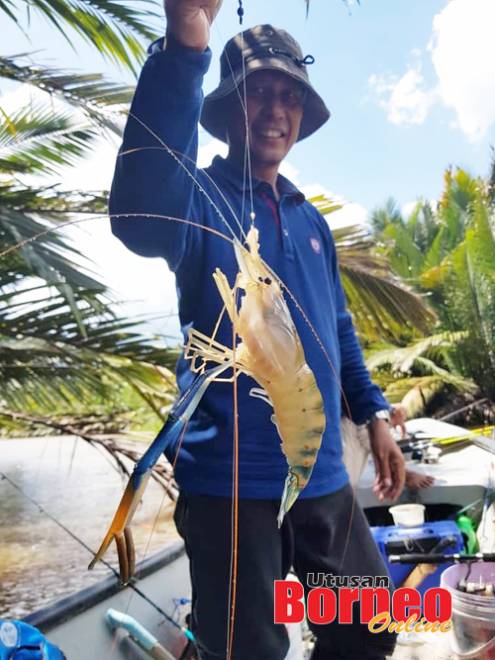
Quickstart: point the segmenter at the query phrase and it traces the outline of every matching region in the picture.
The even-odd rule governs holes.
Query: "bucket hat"
[[[205,97],[200,120],[201,125],[211,134],[222,141],[227,142],[225,115],[222,111],[225,100],[239,88],[245,76],[249,76],[253,71],[268,70],[281,71],[301,83],[306,91],[306,96],[298,141],[304,139],[321,127],[330,118],[330,113],[324,102],[311,85],[306,67],[315,61],[312,55],[303,56],[301,48],[295,39],[284,30],[266,24],[253,27],[234,37],[227,42],[220,59],[221,77],[218,87]]]

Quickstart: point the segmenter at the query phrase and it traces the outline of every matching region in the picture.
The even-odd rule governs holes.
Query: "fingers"
[[[393,486],[393,483],[390,470],[386,456],[374,456],[376,476],[373,488],[373,490],[379,500],[382,501],[390,496],[389,494]]]
[[[394,500],[398,498],[402,492],[405,484],[405,463],[402,455],[398,456],[400,457],[394,456],[392,462],[392,471],[393,477],[392,486],[390,492],[390,499]]]
[[[401,453],[397,454],[396,451],[391,451],[381,456],[374,456],[375,462],[376,478],[373,487],[373,491],[380,501],[387,499],[394,500],[401,494],[405,483],[405,464]]]
[[[165,0],[164,5],[167,22],[167,33],[172,34],[179,43],[186,47],[202,52],[207,48],[209,42],[211,25],[219,11],[222,3],[221,0]]]
[[[391,408],[390,419],[390,423],[393,428],[400,428],[402,439],[406,436],[407,432],[406,425],[405,425],[407,418],[406,410],[404,406],[400,404],[396,404]]]

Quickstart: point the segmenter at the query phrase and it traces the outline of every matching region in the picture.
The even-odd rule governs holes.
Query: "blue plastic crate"
[[[396,587],[400,585],[414,568],[415,564],[390,564],[388,560],[389,555],[407,554],[409,552],[419,553],[432,551],[441,540],[447,537],[452,537],[453,544],[443,548],[441,552],[448,554],[464,551],[464,543],[462,534],[454,521],[437,521],[414,527],[388,526],[382,527],[371,527],[372,534],[385,562],[393,582]],[[440,565],[435,572],[426,578],[418,588],[421,593],[430,588],[439,586],[441,573],[452,563]]]

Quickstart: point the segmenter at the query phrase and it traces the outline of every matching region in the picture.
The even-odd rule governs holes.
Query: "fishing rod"
[[[416,553],[396,555],[389,555],[387,560],[391,563],[408,564],[431,564],[454,563],[492,562],[495,562],[495,553],[484,553],[481,552],[472,554],[464,554],[456,553],[450,554],[436,553],[426,554]]]
[[[481,426],[474,429],[469,429],[463,433],[446,437],[427,436],[420,432],[414,432],[410,433],[403,439],[398,441],[399,446],[407,446],[407,444],[411,444],[413,446],[417,444],[431,442],[436,445],[449,445],[458,442],[465,442],[469,440],[476,440],[477,437],[489,437],[495,429],[495,426]]]

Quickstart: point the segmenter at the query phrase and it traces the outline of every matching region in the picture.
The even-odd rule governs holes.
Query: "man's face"
[[[305,92],[302,84],[282,72],[267,70],[262,70],[249,75],[246,80],[246,100],[251,159],[253,166],[279,166],[297,139],[303,114]],[[245,118],[239,103],[236,101],[227,118],[229,147],[234,154],[243,163],[246,130]],[[239,92],[243,98],[243,89],[241,85]]]

